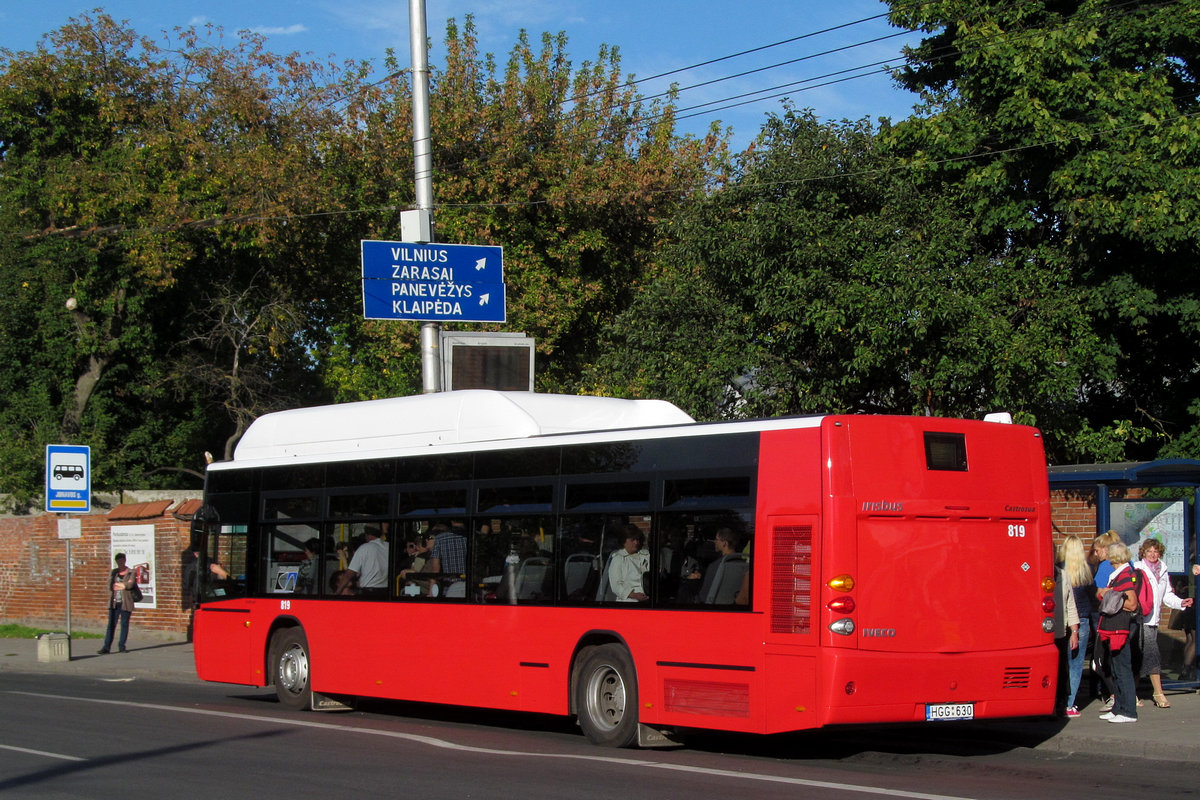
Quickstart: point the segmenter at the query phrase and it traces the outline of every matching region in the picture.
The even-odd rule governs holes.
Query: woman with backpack
[[[1108,660],[1108,651],[1098,635],[1100,616],[1098,604],[1093,601],[1090,605],[1089,629],[1091,638],[1090,655],[1092,660],[1091,681],[1091,695],[1102,701],[1104,713],[1110,711],[1115,703],[1111,670]],[[1121,541],[1119,534],[1114,529],[1094,537],[1088,556],[1088,563],[1093,575],[1093,599],[1097,596],[1097,592],[1107,586],[1113,570],[1112,564],[1107,560],[1107,546]]]
[[[1122,543],[1108,545],[1107,556],[1113,570],[1106,587],[1099,590],[1100,616],[1098,638],[1106,650],[1113,680],[1114,702],[1112,709],[1101,715],[1101,719],[1115,723],[1137,722],[1136,685],[1133,669],[1131,633],[1137,626],[1138,602],[1129,548]],[[1105,602],[1112,593],[1119,593],[1114,603]]]
[[[1139,546],[1139,559],[1133,566],[1141,573],[1136,577],[1143,578],[1151,591],[1138,591],[1139,597],[1146,601],[1140,603],[1142,615],[1142,663],[1139,671],[1141,677],[1149,677],[1153,690],[1152,698],[1156,707],[1165,709],[1171,707],[1163,691],[1161,680],[1161,659],[1157,641],[1157,635],[1162,605],[1178,610],[1190,607],[1194,602],[1192,598],[1181,598],[1172,590],[1167,569],[1162,561],[1163,545],[1156,539],[1148,538]]]

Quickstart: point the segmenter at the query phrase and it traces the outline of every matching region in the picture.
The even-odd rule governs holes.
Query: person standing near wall
[[[106,654],[110,652],[117,624],[120,622],[120,634],[118,642],[119,653],[125,653],[130,619],[135,602],[131,591],[136,584],[135,572],[126,566],[126,557],[124,553],[117,553],[114,558],[116,566],[111,572],[108,584],[109,594],[109,614],[105,640],[98,654]]]

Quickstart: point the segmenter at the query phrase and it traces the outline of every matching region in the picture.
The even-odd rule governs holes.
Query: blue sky
[[[879,0],[843,0],[837,4],[811,0],[433,0],[426,0],[432,66],[438,67],[446,19],[474,14],[483,50],[497,54],[501,62],[523,28],[536,38],[542,31],[566,31],[573,63],[594,59],[601,42],[619,47],[625,72],[641,78],[682,70],[641,85],[642,94],[655,95],[673,82],[686,89],[680,98],[682,132],[702,133],[714,119],[734,128],[736,145],[745,146],[758,131],[767,113],[780,109],[780,97],[744,103],[744,94],[770,89],[768,95],[784,95],[826,120],[908,116],[916,99],[878,71],[877,62],[898,63],[901,45],[918,41],[916,35],[904,35],[877,17],[887,10]],[[115,18],[128,20],[138,33],[148,37],[181,25],[212,23],[232,32],[248,28],[267,36],[270,48],[281,52],[300,51],[320,57],[381,61],[386,47],[394,48],[406,66],[409,62],[408,0],[109,0],[40,0],[30,3],[2,0],[0,7],[0,47],[26,51],[69,18],[99,6]],[[843,69],[850,75],[872,74],[834,83]],[[758,48],[758,52],[733,58],[725,57]],[[818,32],[851,22],[837,31]]]

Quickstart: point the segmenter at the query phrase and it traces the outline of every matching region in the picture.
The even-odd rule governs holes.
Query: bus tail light
[[[1043,598],[1042,605],[1042,609],[1044,612],[1049,614],[1054,612],[1056,605],[1054,598],[1051,596],[1047,596]]]
[[[847,596],[833,599],[827,604],[827,608],[837,613],[844,614],[852,613],[855,609],[855,603],[853,597]]]
[[[848,595],[844,597],[836,597],[827,603],[827,608],[836,613],[847,614],[854,612],[855,606],[853,598]],[[841,574],[830,579],[827,584],[833,591],[848,593],[854,588],[855,583],[853,577],[848,574]],[[847,636],[853,634],[856,625],[852,619],[844,617],[836,620],[829,625],[829,630],[837,634]]]

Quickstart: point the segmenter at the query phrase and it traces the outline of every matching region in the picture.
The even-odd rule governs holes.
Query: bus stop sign
[[[46,445],[46,464],[45,511],[64,513],[90,513],[91,487],[90,460],[90,448],[86,446],[58,445]]]
[[[445,322],[506,322],[505,290],[501,247],[489,246],[361,240],[364,317],[368,319],[385,319]]]

